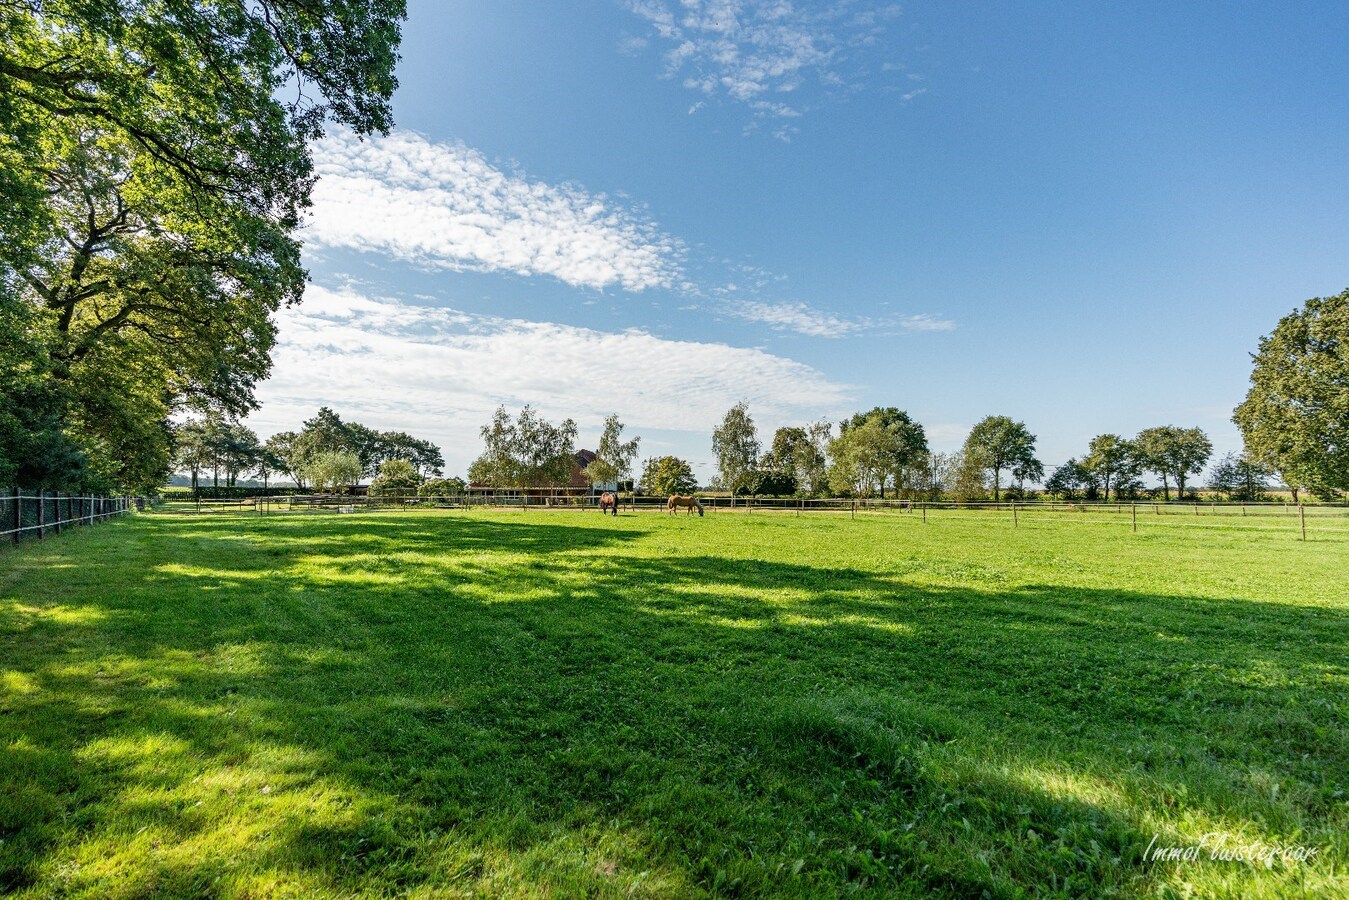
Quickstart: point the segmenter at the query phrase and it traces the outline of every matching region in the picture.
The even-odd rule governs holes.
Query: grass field
[[[1329,533],[1302,544],[1291,529],[1142,528],[1031,517],[1014,529],[1003,519],[770,515],[680,516],[448,511],[260,518],[145,514],[0,553],[0,891],[23,896],[840,896],[1347,896],[1349,887],[1349,534]],[[1309,862],[1144,861],[1147,847],[1196,845],[1218,841],[1315,848]]]

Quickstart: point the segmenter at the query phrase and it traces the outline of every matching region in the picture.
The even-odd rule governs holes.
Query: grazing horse
[[[667,502],[667,512],[671,514],[677,514],[677,510],[681,508],[687,508],[688,512],[687,514],[691,516],[695,508],[701,518],[704,514],[704,508],[702,502],[696,497],[685,495],[671,495]]]
[[[618,513],[618,498],[616,494],[612,492],[603,492],[599,499],[599,509],[602,513],[611,512],[616,517]]]

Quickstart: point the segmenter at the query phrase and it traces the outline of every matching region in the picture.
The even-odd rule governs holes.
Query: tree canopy
[[[880,441],[872,442],[876,455],[865,464],[877,478],[882,495],[887,477],[894,488],[897,496],[902,488],[921,476],[921,471],[926,463],[929,450],[924,428],[904,411],[894,407],[876,407],[869,411],[857,413],[840,424],[840,440],[851,430],[873,424],[881,431]]]
[[[1133,442],[1137,452],[1137,458],[1141,466],[1158,474],[1162,481],[1164,498],[1169,501],[1169,479],[1174,478],[1177,486],[1180,499],[1184,499],[1186,482],[1189,476],[1201,473],[1213,452],[1212,443],[1200,428],[1182,428],[1175,426],[1161,426],[1141,431]]]
[[[662,456],[646,460],[640,482],[647,493],[660,496],[666,496],[674,494],[687,494],[697,489],[697,483],[691,466],[686,460],[672,456]]]
[[[894,435],[877,419],[868,419],[842,431],[829,445],[829,485],[832,490],[841,494],[868,496],[884,490],[885,481],[893,463]]]
[[[1250,389],[1244,402],[1237,407],[1233,419],[1241,431],[1249,458],[1276,471],[1291,489],[1307,489],[1325,496],[1349,489],[1349,289],[1333,297],[1310,299],[1299,309],[1281,319],[1271,334],[1260,339],[1258,352],[1254,354]]]
[[[0,9],[0,222],[0,307],[10,322],[24,309],[20,333],[0,332],[0,357],[10,357],[20,345],[41,349],[47,416],[24,426],[40,444],[53,416],[80,463],[49,441],[44,467],[61,465],[67,486],[80,481],[138,489],[159,482],[169,465],[168,415],[186,406],[210,407],[235,416],[253,407],[253,386],[269,372],[276,309],[300,299],[305,279],[294,234],[314,183],[308,143],[334,120],[361,134],[387,130],[403,4],[401,0],[257,0],[247,3],[174,0],[11,0]],[[4,384],[5,407],[32,407],[34,396]]]
[[[410,461],[399,459],[391,459],[381,465],[378,474],[371,483],[369,491],[372,496],[395,496],[416,494],[424,479]]]
[[[1245,454],[1227,453],[1213,468],[1209,488],[1224,494],[1229,501],[1250,502],[1265,499],[1269,479],[1273,473],[1269,467],[1252,459]]]
[[[498,407],[491,422],[481,428],[484,451],[469,469],[469,481],[496,487],[533,487],[563,485],[567,483],[576,464],[575,457],[576,423],[568,418],[556,426],[543,418],[532,407],[526,404],[514,420],[504,407]]]
[[[1093,438],[1089,444],[1088,453],[1081,465],[1097,479],[1104,492],[1105,499],[1109,500],[1112,482],[1120,478],[1130,480],[1141,471],[1137,449],[1133,443],[1124,439],[1116,434],[1102,434]]]
[[[349,451],[325,451],[318,454],[307,463],[306,469],[308,478],[316,489],[321,491],[338,492],[358,482],[362,474],[361,464],[357,456]]]
[[[587,480],[593,485],[615,483],[632,478],[632,465],[637,455],[640,439],[635,437],[627,441],[622,440],[623,425],[615,413],[606,417],[604,429],[596,451],[596,457],[586,468],[585,473]]]
[[[1043,466],[1035,456],[1036,439],[1023,424],[1004,416],[988,416],[975,425],[967,439],[963,451],[966,465],[976,465],[993,474],[994,500],[999,499],[1001,471],[1009,468],[1017,480],[1036,480],[1043,475]]]
[[[724,416],[721,424],[714,429],[712,437],[712,448],[716,458],[720,483],[727,489],[732,489],[742,476],[756,467],[761,448],[755,424],[745,403],[741,402],[732,407]]]

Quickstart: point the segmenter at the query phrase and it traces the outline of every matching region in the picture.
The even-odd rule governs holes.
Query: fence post
[[[1137,512],[1136,503],[1131,503],[1132,529],[1135,534],[1137,531]]]
[[[1011,509],[1013,514],[1014,522],[1014,527],[1019,527],[1016,502],[1014,499],[1011,503]]]
[[[62,529],[62,524],[61,495],[59,491],[55,494],[55,519],[54,526],[56,534],[59,536]]]
[[[45,537],[45,492],[40,488],[37,493],[37,533],[39,541]]]
[[[1301,541],[1306,542],[1305,508],[1301,502],[1298,505],[1301,530]]]
[[[856,507],[856,501],[855,499],[851,501],[851,518],[855,521]]]
[[[22,499],[21,488],[17,486],[13,489],[13,499],[14,505],[13,522],[14,526],[13,541],[17,545],[21,538],[22,518]]]
[[[927,512],[926,501],[922,501],[922,520],[924,524],[926,524],[927,518]]]

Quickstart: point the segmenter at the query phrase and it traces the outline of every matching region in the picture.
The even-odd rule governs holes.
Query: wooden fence
[[[49,533],[58,534],[64,529],[81,525],[90,525],[124,513],[143,504],[143,499],[129,496],[98,496],[39,491],[26,493],[21,488],[12,488],[0,494],[0,540],[7,538],[18,544],[25,536],[41,539]]]
[[[802,514],[831,512],[855,518],[894,515],[911,516],[926,523],[930,517],[970,520],[981,518],[1006,520],[1012,526],[1049,517],[1087,523],[1122,522],[1135,532],[1151,523],[1179,525],[1295,529],[1305,538],[1309,523],[1324,532],[1349,531],[1349,508],[1338,504],[1303,505],[1284,502],[1249,503],[1176,501],[976,501],[972,502],[861,498],[784,498],[705,496],[700,498],[706,514],[730,512],[742,514]],[[448,497],[315,495],[262,498],[206,498],[165,504],[172,509],[204,513],[347,512],[427,508],[496,508],[529,511],[596,509],[599,497],[584,491],[562,489],[518,491],[477,489]],[[620,498],[621,511],[665,511],[667,497],[624,493]]]

